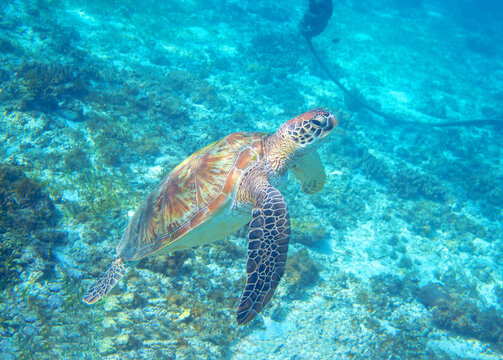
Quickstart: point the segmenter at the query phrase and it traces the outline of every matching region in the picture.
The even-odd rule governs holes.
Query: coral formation
[[[308,251],[306,249],[302,249],[289,257],[286,266],[285,273],[286,281],[288,288],[288,296],[292,299],[298,299],[306,296],[305,290],[315,285],[319,279],[319,271],[309,255]]]
[[[322,246],[323,241],[326,240],[326,230],[318,223],[314,221],[301,221],[296,219],[292,219],[291,224],[292,230],[293,236],[292,234],[293,241],[304,245],[308,247],[318,247]]]
[[[16,74],[12,82],[8,87],[10,94],[16,100],[15,110],[26,111],[38,110],[46,112],[52,111],[59,108],[61,102],[75,98],[84,98],[88,93],[88,83],[85,76],[76,68],[72,66],[67,66],[60,63],[53,63],[25,62],[16,70]]]
[[[2,239],[0,243],[0,289],[4,289],[8,285],[19,281],[18,275],[21,269],[20,260],[27,246],[34,242],[41,242],[44,247],[49,247],[58,241],[59,233],[43,233],[53,228],[59,219],[54,204],[39,182],[26,176],[21,167],[9,164],[0,164],[0,235]]]
[[[154,257],[148,261],[143,262],[138,265],[139,268],[147,268],[152,271],[172,277],[176,276],[178,272],[183,265],[185,261],[189,258],[190,250],[185,250],[183,251],[178,251],[173,253],[168,256],[162,256]]]
[[[493,307],[481,309],[477,306],[473,299],[468,300],[459,298],[456,296],[451,302],[443,302],[433,308],[432,313],[434,324],[438,327],[444,329],[451,330],[461,335],[471,337],[482,340],[501,344],[503,341],[503,318],[500,313]]]
[[[403,198],[414,198],[422,195],[424,198],[437,201],[441,201],[445,198],[445,194],[439,182],[434,177],[426,175],[421,175],[411,169],[399,170],[391,179],[388,187],[390,192],[394,193]]]
[[[379,182],[384,183],[388,181],[392,177],[392,173],[384,161],[379,159],[365,149],[362,152],[360,156],[361,160],[359,168],[363,173],[366,176]]]
[[[438,283],[428,283],[428,284],[420,288],[418,292],[418,298],[425,306],[429,308],[448,304],[452,300],[451,297],[442,284]]]
[[[420,288],[417,294],[418,298],[424,305],[430,309],[433,323],[436,327],[452,331],[461,335],[495,343],[501,345],[503,342],[503,330],[502,332],[503,318],[501,312],[494,307],[480,302],[480,295],[475,285],[472,280],[459,276],[452,268],[440,277],[445,282],[445,286],[435,282],[426,285]]]
[[[81,169],[88,168],[91,164],[88,157],[86,152],[79,148],[72,148],[65,153],[64,158],[64,164],[66,168],[70,171],[83,170]]]

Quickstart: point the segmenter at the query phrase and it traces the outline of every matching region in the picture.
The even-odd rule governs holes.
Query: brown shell
[[[156,187],[133,216],[117,248],[118,256],[127,261],[136,260],[153,253],[181,238],[184,234],[200,225],[220,208],[232,195],[245,168],[259,159],[262,149],[261,139],[264,133],[252,133],[242,132],[230,135],[197,151],[172,170]]]

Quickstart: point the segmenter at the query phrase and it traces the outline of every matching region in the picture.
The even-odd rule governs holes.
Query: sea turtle
[[[247,281],[237,311],[237,324],[246,324],[255,317],[270,300],[284,272],[290,233],[289,216],[286,201],[278,189],[286,178],[287,170],[291,170],[301,183],[303,192],[311,194],[320,191],[324,185],[325,175],[321,161],[316,149],[338,123],[336,117],[325,109],[320,108],[302,114],[284,123],[274,135],[252,132],[241,132],[232,134],[196,152],[172,170],[155,188],[134,214],[117,247],[117,258],[103,275],[97,279],[83,298],[84,303],[92,304],[105,296],[138,260],[161,251],[171,252],[213,242],[229,235],[249,222],[247,264]]]

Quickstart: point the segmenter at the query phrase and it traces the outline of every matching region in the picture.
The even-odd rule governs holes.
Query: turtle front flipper
[[[300,158],[295,165],[290,168],[296,178],[301,184],[301,191],[307,194],[313,194],[318,192],[323,189],[326,176],[320,157],[317,151],[313,151]]]
[[[260,202],[252,209],[252,221],[250,222],[247,266],[247,280],[237,312],[237,321],[239,325],[246,324],[254,318],[270,300],[284,272],[288,249],[290,230],[289,216],[286,203],[281,193],[268,183],[261,191]]]
[[[99,279],[95,281],[86,294],[82,301],[88,304],[92,304],[96,302],[100,299],[106,296],[106,295],[120,280],[128,271],[127,267],[121,258],[119,258],[113,262],[111,266]]]

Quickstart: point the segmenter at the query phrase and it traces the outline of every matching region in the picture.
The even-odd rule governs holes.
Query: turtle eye
[[[310,119],[310,123],[316,127],[321,128],[322,128],[326,127],[327,123],[327,119],[325,118],[320,118],[322,119],[316,118],[315,118],[311,120]]]

